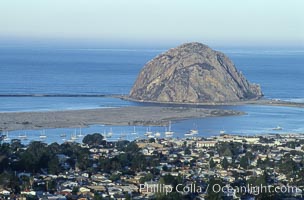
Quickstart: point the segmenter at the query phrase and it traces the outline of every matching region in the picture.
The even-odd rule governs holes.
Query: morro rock
[[[213,50],[207,46],[200,43],[186,43],[159,55],[147,63],[141,71],[130,93],[129,97],[134,100],[160,102],[187,103],[200,103],[223,102],[232,102],[257,99],[263,96],[259,85],[255,84],[250,84],[242,74],[237,70],[232,62],[227,56],[220,52]]]

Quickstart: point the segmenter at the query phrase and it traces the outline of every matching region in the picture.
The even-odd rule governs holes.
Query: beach
[[[150,107],[143,107],[131,107],[111,108],[95,109],[77,110],[57,111],[35,112],[14,112],[0,113],[0,130],[4,131],[23,130],[31,130],[49,128],[63,128],[84,127],[95,124],[112,125],[131,125],[154,126],[162,126],[166,125],[171,121],[181,120],[193,118],[215,117],[220,116],[233,116],[246,114],[243,112],[231,110],[195,108],[175,107],[160,107],[156,106]]]

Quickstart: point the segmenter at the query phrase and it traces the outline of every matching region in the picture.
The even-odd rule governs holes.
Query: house
[[[260,139],[257,137],[244,137],[243,139],[248,143],[253,144],[258,143]]]
[[[85,194],[90,192],[90,189],[85,187],[80,187],[79,190],[80,193]]]
[[[76,182],[71,181],[67,181],[61,184],[63,187],[67,187],[71,188],[79,186],[78,185],[78,183]]]
[[[121,188],[113,186],[114,187],[108,187],[108,192],[112,199],[113,197],[114,199],[114,195],[121,194],[123,193],[123,190]]]
[[[10,191],[3,189],[4,190],[0,190],[0,194],[7,196],[10,195]]]
[[[133,184],[127,184],[129,185],[119,186],[122,190],[124,192],[129,193],[129,194],[134,192],[138,192],[138,188],[139,190],[138,186],[137,186]]]
[[[50,194],[46,194],[46,195],[39,196],[39,200],[66,200],[66,197],[62,195],[58,194],[57,195],[53,194],[55,195]]]
[[[196,146],[197,147],[215,147],[216,143],[216,141],[197,141]]]
[[[107,190],[105,186],[101,185],[91,185],[86,187],[96,192],[106,192],[106,190]]]

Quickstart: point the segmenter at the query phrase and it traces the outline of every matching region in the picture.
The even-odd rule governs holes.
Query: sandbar
[[[110,125],[130,125],[135,126],[139,125],[144,126],[165,126],[171,121],[195,118],[242,115],[246,113],[243,112],[231,110],[198,108],[178,107],[147,106],[129,106],[131,107],[108,108],[77,110],[55,111],[31,112],[12,112],[0,113],[0,131],[24,130],[28,130],[50,128],[65,128],[84,127],[97,124]]]

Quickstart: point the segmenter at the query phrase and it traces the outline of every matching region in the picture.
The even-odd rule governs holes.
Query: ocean
[[[0,46],[0,112],[33,111],[44,111],[114,107],[150,105],[124,101],[119,99],[107,97],[93,97],[95,95],[128,94],[137,76],[144,64],[158,54],[164,51],[164,49],[119,49],[89,48],[77,48],[24,46],[20,47],[12,46]],[[296,102],[304,102],[304,50],[285,49],[229,48],[215,48],[225,53],[230,57],[237,67],[247,78],[251,82],[260,84],[266,98],[278,99]],[[221,129],[232,134],[251,134],[286,133],[304,133],[304,109],[297,108],[245,105],[247,106],[228,106],[223,108],[241,110],[248,114],[243,116],[221,117],[177,121],[172,124],[172,128],[176,133],[176,137],[183,137],[184,133],[195,126],[198,128],[200,136],[218,135]],[[131,133],[134,127],[110,127],[95,125],[81,129],[84,134],[95,132],[107,132],[112,128],[114,135],[118,138]],[[46,129],[47,142],[62,142],[58,135],[64,132],[72,135],[75,129]],[[23,130],[10,132],[9,136],[17,138],[20,134],[26,133],[36,139],[40,131]],[[34,94],[71,95],[71,97],[19,97],[7,95],[32,95]],[[142,136],[147,127],[136,127],[137,132]],[[153,131],[164,132],[164,127],[151,127]],[[284,129],[280,131],[271,130],[278,125]],[[94,95],[89,97],[77,97],[72,95]],[[127,139],[134,139],[134,135]]]

